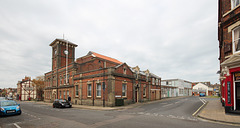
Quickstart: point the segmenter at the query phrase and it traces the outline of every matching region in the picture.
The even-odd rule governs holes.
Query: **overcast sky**
[[[17,87],[17,82],[27,76],[34,78],[41,75],[51,70],[51,47],[48,45],[57,38],[63,38],[63,33],[66,39],[78,45],[75,54],[76,58],[86,55],[88,51],[92,51],[117,59],[122,62],[126,62],[130,66],[139,66],[141,71],[148,69],[153,73],[159,76],[163,79],[173,79],[178,78],[193,82],[198,81],[209,81],[214,84],[219,81],[216,73],[219,69],[218,52],[217,27],[217,0],[50,0],[33,0],[0,0],[0,78],[0,88]]]

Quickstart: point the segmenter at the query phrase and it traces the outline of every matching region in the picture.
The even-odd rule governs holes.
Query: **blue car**
[[[13,100],[3,100],[1,101],[0,102],[0,116],[9,115],[14,115],[18,114],[16,115],[21,115],[21,113],[20,104],[17,104],[17,102]]]
[[[204,97],[205,95],[205,93],[200,93],[199,95],[200,97]]]

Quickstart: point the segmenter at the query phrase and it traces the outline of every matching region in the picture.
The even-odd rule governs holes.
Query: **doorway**
[[[236,110],[240,110],[240,82],[236,82],[235,84],[236,88]]]
[[[137,104],[138,100],[138,88],[136,86],[135,91],[135,101]]]

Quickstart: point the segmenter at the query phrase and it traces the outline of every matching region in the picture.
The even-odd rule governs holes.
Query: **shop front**
[[[222,84],[222,93],[221,100],[225,108],[225,112],[227,113],[231,112],[232,113],[240,113],[240,55],[234,55],[228,59],[221,64],[221,68],[222,68],[220,79]]]

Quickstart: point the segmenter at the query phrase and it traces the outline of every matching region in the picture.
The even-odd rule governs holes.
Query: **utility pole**
[[[94,79],[93,81],[93,107],[94,105]]]
[[[104,61],[103,64],[103,72],[104,70],[103,75],[103,88],[102,86],[103,90],[103,107],[105,107],[105,72],[106,64],[105,66],[106,61]]]

